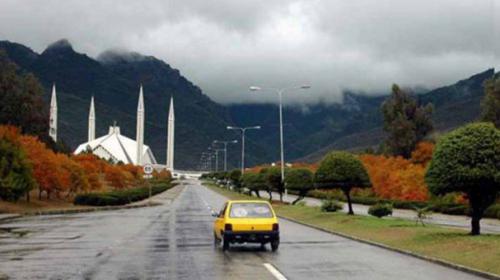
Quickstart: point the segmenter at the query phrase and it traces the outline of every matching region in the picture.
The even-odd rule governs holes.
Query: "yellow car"
[[[273,251],[278,249],[280,240],[279,235],[279,227],[278,220],[272,207],[268,202],[264,201],[242,200],[233,200],[225,203],[221,211],[212,215],[216,217],[214,224],[214,240],[216,244],[222,243],[222,250],[228,250],[231,243],[260,243],[262,247],[269,242]]]

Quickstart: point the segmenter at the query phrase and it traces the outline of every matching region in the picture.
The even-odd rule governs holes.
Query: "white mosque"
[[[136,141],[121,134],[118,126],[114,125],[110,127],[107,135],[95,139],[95,116],[94,97],[91,98],[88,122],[88,141],[79,145],[73,154],[78,154],[86,152],[90,152],[101,158],[127,164],[142,165],[151,164],[158,168],[166,168],[172,172],[174,169],[174,135],[175,119],[173,98],[171,98],[168,119],[167,144],[167,155],[166,166],[159,165],[156,160],[149,146],[144,144],[144,129],[145,113],[143,91],[142,84],[140,87],[137,112]],[[57,104],[55,84],[52,89],[51,105],[50,110],[50,127],[49,134],[56,142],[57,136]]]

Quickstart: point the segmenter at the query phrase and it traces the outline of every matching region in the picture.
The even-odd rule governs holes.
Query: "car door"
[[[224,223],[225,212],[227,208],[228,203],[226,202],[220,211],[214,223],[214,230],[216,235],[218,239],[220,239],[222,238],[221,233],[224,228],[225,221]]]

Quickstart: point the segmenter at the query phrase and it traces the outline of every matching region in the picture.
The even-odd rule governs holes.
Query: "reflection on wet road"
[[[470,275],[413,258],[349,240],[286,221],[280,221],[282,243],[278,252],[274,253],[267,249],[263,250],[258,246],[236,246],[226,253],[214,246],[213,239],[211,209],[217,210],[226,199],[203,187],[196,181],[190,181],[174,202],[155,207],[68,215],[28,217],[0,225],[0,273],[16,279],[277,279],[270,271],[274,267],[288,279],[479,279]]]

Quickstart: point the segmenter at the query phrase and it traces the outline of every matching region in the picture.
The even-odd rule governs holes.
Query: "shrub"
[[[343,207],[341,203],[335,200],[329,199],[325,199],[327,200],[323,200],[321,206],[321,211],[324,212],[335,212],[343,209]]]
[[[120,190],[110,192],[98,193],[81,194],[76,196],[74,200],[74,204],[80,205],[103,206],[108,206],[123,205],[148,198],[149,196],[149,187],[142,187],[140,188]],[[152,195],[160,193],[172,187],[169,183],[155,182],[151,182],[156,185],[151,187]]]
[[[382,203],[378,203],[370,207],[368,211],[369,214],[376,217],[381,218],[385,216],[387,216],[392,215],[393,207],[391,204]]]
[[[370,179],[362,163],[355,155],[345,152],[332,152],[323,159],[315,175],[314,181],[320,188],[333,189],[338,189],[342,190],[347,200],[349,208],[348,214],[353,214],[350,193],[353,187],[364,188],[371,186]]]
[[[500,219],[500,204],[495,204],[486,209],[484,216],[486,217],[495,218],[496,218]]]
[[[500,191],[500,130],[496,129],[491,123],[477,123],[467,125],[456,130],[443,137],[438,143],[425,177],[427,183],[431,192],[436,195],[441,195],[452,192],[462,192],[467,194],[471,210],[471,234],[476,235],[480,234],[480,221],[486,209],[493,204],[497,195]]]

